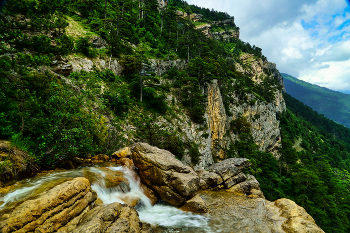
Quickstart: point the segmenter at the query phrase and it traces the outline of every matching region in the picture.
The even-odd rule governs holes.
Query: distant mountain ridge
[[[285,73],[281,73],[284,79],[285,88],[287,93],[309,106],[313,109],[319,113],[324,115],[328,118],[349,128],[350,128],[350,95],[342,93],[322,87],[305,82]]]

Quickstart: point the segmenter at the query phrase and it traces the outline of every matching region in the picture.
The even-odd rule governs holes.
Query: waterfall
[[[69,178],[81,177],[84,176],[84,172],[90,172],[94,179],[91,183],[91,187],[96,192],[99,199],[105,204],[116,202],[125,203],[125,200],[137,200],[136,210],[138,211],[140,220],[151,224],[156,227],[161,228],[161,232],[173,232],[172,229],[174,229],[178,232],[211,232],[208,225],[209,217],[188,212],[183,211],[162,201],[152,206],[150,201],[146,195],[142,191],[140,178],[134,171],[124,166],[106,167],[99,167],[95,166],[72,170],[55,172],[38,176],[33,178],[26,179],[20,182],[7,194],[0,194],[0,211],[9,208],[16,203],[21,202],[53,187],[65,181]],[[116,172],[122,172],[129,184],[130,189],[126,190],[119,187],[107,187],[105,181],[106,171],[110,170]]]

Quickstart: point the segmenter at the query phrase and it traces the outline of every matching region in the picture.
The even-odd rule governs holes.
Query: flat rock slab
[[[292,201],[287,199],[281,199],[274,202],[270,202],[262,198],[249,199],[246,195],[236,195],[225,190],[214,191],[206,190],[198,191],[198,195],[204,200],[208,208],[210,216],[210,224],[212,232],[229,232],[252,233],[260,232],[263,233],[275,233],[296,232],[304,233],[308,232],[317,233],[323,233],[322,229],[317,226],[310,215],[308,215],[304,209],[296,204]]]

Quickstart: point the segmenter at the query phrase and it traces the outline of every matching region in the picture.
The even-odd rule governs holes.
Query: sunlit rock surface
[[[293,232],[304,233],[309,232],[320,233],[324,232],[315,223],[311,216],[301,207],[297,205],[292,201],[287,199],[281,199],[274,202],[270,202],[262,198],[249,199],[246,195],[240,195],[234,194],[225,190],[213,191],[207,190],[205,191],[200,191],[199,194],[206,204],[209,210],[210,218],[210,224],[212,232],[231,232],[250,233],[257,232],[266,233]]]
[[[158,193],[162,200],[166,201],[173,205],[178,206],[182,204],[188,199],[192,197],[199,188],[199,178],[192,168],[183,164],[175,158],[175,156],[168,151],[156,148],[144,143],[137,143],[134,147],[132,157],[134,164],[138,169],[138,172],[142,181]]]

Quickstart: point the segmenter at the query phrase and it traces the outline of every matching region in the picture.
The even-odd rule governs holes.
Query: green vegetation
[[[175,10],[203,14],[205,20],[223,20],[232,18],[227,14],[189,5],[179,0],[169,1],[168,7],[159,11],[157,0],[138,1],[128,0],[91,1],[65,0],[54,1],[14,0],[8,2],[0,17],[0,139],[10,139],[16,146],[28,150],[42,168],[52,168],[60,165],[62,161],[78,156],[83,157],[93,153],[108,153],[137,141],[142,141],[170,151],[180,159],[187,153],[195,165],[200,159],[199,144],[186,138],[180,127],[175,128],[169,127],[175,119],[181,121],[187,116],[204,130],[207,86],[215,80],[219,86],[226,113],[232,116],[229,107],[242,104],[273,103],[275,99],[275,91],[282,88],[268,69],[258,78],[263,82],[256,84],[249,73],[250,61],[244,63],[239,59],[243,52],[253,54],[252,59],[266,59],[259,48],[234,38],[229,41],[218,41],[207,38],[203,33],[194,29],[195,25],[189,20],[176,16]],[[258,179],[267,198],[273,200],[283,197],[291,198],[306,209],[326,232],[349,232],[349,208],[350,130],[325,118],[286,94],[288,110],[277,117],[281,120],[282,142],[279,161],[270,153],[259,151],[250,131],[251,126],[245,117],[235,116],[227,133],[236,133],[240,140],[230,143],[229,148],[222,148],[228,157],[249,157],[253,165],[251,171]],[[61,75],[52,71],[48,66],[54,66],[53,61],[63,58],[77,58],[102,59],[107,62],[116,57],[124,72],[118,77],[112,70],[93,67],[91,72],[82,71]],[[173,68],[160,78],[152,69],[153,58],[170,61],[180,58],[189,62],[184,70]],[[243,74],[235,70],[234,63],[240,63],[248,73]],[[214,30],[232,30],[236,25],[217,26]],[[95,38],[105,41],[105,46],[96,46],[93,42]],[[260,119],[260,115],[256,114],[252,120]],[[210,134],[204,133],[201,138],[207,138]]]
[[[325,88],[310,84],[286,74],[282,74],[284,78],[285,86],[287,93],[291,95],[295,98],[309,106],[320,114],[324,114],[324,116],[337,122],[338,123],[350,128],[350,95],[338,92]],[[310,120],[314,119],[310,117]]]

